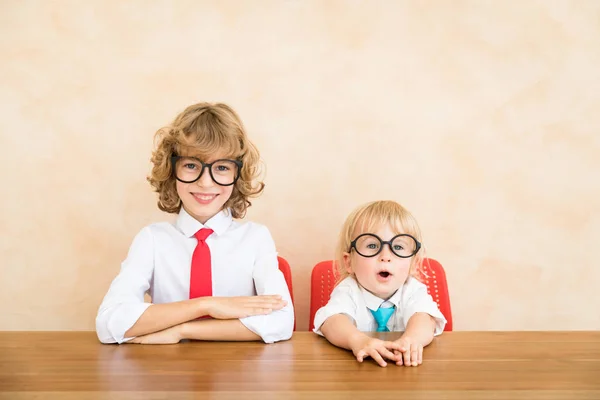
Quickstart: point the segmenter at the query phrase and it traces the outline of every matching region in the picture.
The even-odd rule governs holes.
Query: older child
[[[165,212],[179,214],[175,223],[156,223],[143,228],[136,236],[118,275],[112,283],[99,309],[96,321],[96,330],[101,343],[176,343],[183,339],[210,340],[262,340],[267,343],[289,339],[293,332],[294,314],[288,288],[278,267],[277,252],[267,227],[251,222],[241,224],[233,219],[243,218],[250,203],[249,198],[261,194],[264,184],[258,181],[259,169],[259,153],[249,139],[237,114],[228,105],[201,103],[187,107],[172,123],[156,132],[157,147],[152,156],[153,168],[148,180],[158,194],[158,207]],[[153,302],[144,303],[144,294],[148,292]]]

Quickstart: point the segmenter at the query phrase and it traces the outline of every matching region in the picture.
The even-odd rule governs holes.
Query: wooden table
[[[187,342],[174,345],[151,346],[133,345],[101,345],[93,332],[0,332],[0,399],[158,399],[219,398],[244,399],[296,398],[353,400],[361,398],[386,399],[501,399],[509,398],[544,399],[600,399],[600,332],[446,332],[425,349],[423,364],[419,367],[378,366],[371,360],[358,364],[350,352],[336,348],[313,333],[298,331],[290,341],[269,345],[254,343]],[[385,337],[392,339],[398,337],[400,333],[387,333]]]

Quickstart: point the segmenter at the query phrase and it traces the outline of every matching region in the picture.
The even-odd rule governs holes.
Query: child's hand
[[[259,295],[261,296],[229,297],[214,297],[210,298],[211,302],[209,308],[209,315],[216,319],[235,319],[258,315],[262,315],[269,314],[273,311],[279,310],[287,305],[287,301],[283,300],[280,295]]]
[[[409,337],[402,337],[395,341],[405,350],[399,351],[394,349],[394,354],[399,357],[396,363],[397,365],[412,366],[417,366],[422,364],[423,346],[419,343]]]
[[[372,358],[382,367],[386,367],[387,364],[383,358],[396,362],[402,359],[401,353],[404,349],[401,344],[397,342],[387,341],[369,337],[361,333],[353,342],[351,348],[358,362],[362,362],[365,358],[370,356]]]
[[[129,343],[142,344],[174,344],[179,343],[182,338],[182,325],[175,325],[175,326],[153,333],[145,335],[139,336],[129,341]]]

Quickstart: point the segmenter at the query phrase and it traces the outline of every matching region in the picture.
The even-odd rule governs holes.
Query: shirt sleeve
[[[315,315],[313,332],[319,335],[323,336],[320,328],[327,319],[336,314],[346,314],[356,325],[357,315],[357,306],[353,296],[353,291],[352,287],[344,282],[342,282],[335,287],[327,304],[319,309]]]
[[[133,326],[140,317],[151,304],[144,301],[144,295],[149,290],[152,280],[154,267],[153,238],[149,226],[140,231],[134,240],[130,248],[126,259],[122,264],[118,275],[113,281],[99,308],[96,320],[96,332],[99,339],[102,343],[122,343],[132,339],[134,337],[124,338],[126,331]]]
[[[425,285],[415,280],[411,282],[412,290],[409,292],[404,305],[403,319],[404,327],[408,326],[409,319],[417,312],[426,313],[433,317],[436,323],[434,334],[435,336],[440,335],[443,331],[447,321],[440,311],[432,297],[428,294],[426,285]]]
[[[290,339],[293,333],[294,321],[294,310],[290,294],[283,273],[279,270],[276,247],[270,233],[267,228],[263,226],[259,226],[257,230],[257,254],[253,271],[253,277],[255,288],[257,295],[280,295],[283,299],[287,301],[287,305],[280,310],[274,311],[267,315],[262,315],[252,316],[240,319],[243,325],[253,332],[260,336],[265,343],[270,343]]]

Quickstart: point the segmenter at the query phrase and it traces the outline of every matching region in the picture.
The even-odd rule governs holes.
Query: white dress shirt
[[[290,339],[294,323],[294,311],[288,288],[283,275],[278,268],[277,252],[271,234],[265,226],[250,222],[242,224],[232,220],[231,213],[227,210],[222,211],[203,224],[192,217],[182,208],[175,223],[156,223],[143,228],[136,236],[118,275],[112,283],[99,309],[96,321],[96,329],[99,340],[103,343],[122,343],[132,339],[124,337],[125,333],[152,304],[143,302],[145,293],[149,293],[154,304],[175,302],[189,299],[191,259],[197,243],[194,234],[203,227],[211,228],[214,232],[205,240],[211,251],[212,281],[213,296],[242,296],[279,294],[288,304],[282,309],[267,315],[253,316],[239,319],[247,328],[261,337],[265,343]]]
[[[370,310],[376,311],[380,306],[387,308],[395,305],[396,309],[386,325],[390,331],[405,331],[409,320],[414,313],[421,312],[426,313],[432,316],[436,323],[434,335],[441,334],[446,324],[446,320],[438,308],[436,303],[428,293],[425,285],[413,277],[409,277],[402,287],[397,290],[387,301],[377,297],[358,284],[354,277],[349,276],[337,285],[332,292],[329,302],[325,306],[320,308],[315,315],[314,326],[314,332],[323,336],[320,330],[323,323],[330,317],[337,314],[344,314],[351,318],[359,331],[368,332],[376,331],[378,326]]]

